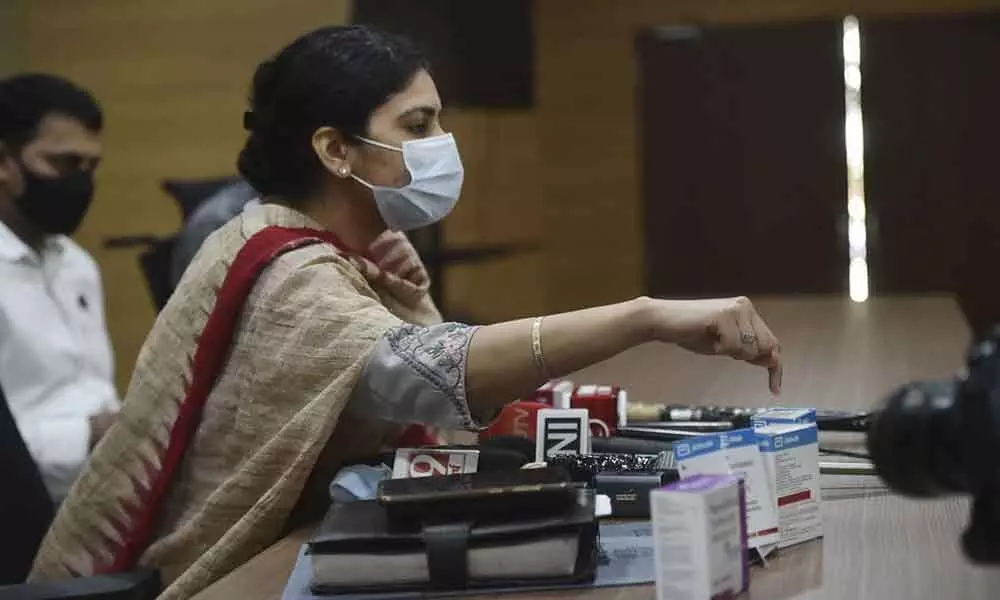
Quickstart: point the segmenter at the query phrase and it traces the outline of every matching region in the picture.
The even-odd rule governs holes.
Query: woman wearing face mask
[[[464,175],[455,139],[439,123],[441,103],[426,61],[409,42],[362,27],[329,27],[305,35],[257,68],[245,124],[251,133],[239,158],[240,173],[262,194],[263,203],[242,213],[206,241],[158,318],[140,354],[120,419],[111,429],[62,508],[35,563],[36,579],[129,568],[136,562],[160,567],[169,586],[166,597],[188,597],[278,539],[291,523],[318,518],[329,503],[326,487],[338,469],[395,444],[403,427],[416,423],[451,429],[478,429],[505,404],[546,382],[645,342],[675,343],[695,352],[726,355],[768,367],[773,391],[781,385],[777,341],[747,300],[666,301],[643,298],[581,311],[479,327],[440,322],[418,262],[399,267],[410,253],[396,232],[428,225],[448,215],[458,199]]]

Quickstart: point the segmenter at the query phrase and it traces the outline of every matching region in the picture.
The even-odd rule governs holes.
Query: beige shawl
[[[364,276],[330,244],[314,244],[281,255],[261,275],[241,312],[228,359],[206,402],[201,421],[156,514],[151,542],[141,555],[140,564],[158,566],[168,587],[161,598],[188,598],[274,543],[295,521],[317,518],[328,503],[327,484],[342,465],[374,456],[399,432],[399,427],[353,416],[361,411],[343,411],[378,336],[403,321],[429,325],[441,318],[427,297],[411,308],[383,291],[378,293]],[[231,221],[207,240],[169,302],[159,315],[139,355],[120,418],[96,448],[90,462],[63,504],[36,558],[31,581],[50,580],[103,572],[115,560],[136,509],[158,468],[190,379],[192,355],[230,264],[248,238],[268,226],[320,228],[294,209],[264,204]]]

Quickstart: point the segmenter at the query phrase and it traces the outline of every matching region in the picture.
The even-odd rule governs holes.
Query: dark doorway
[[[955,292],[975,330],[1000,319],[1000,284],[996,283],[1000,253],[1000,65],[1000,14],[987,13],[975,15],[941,16],[921,18],[861,20],[863,85],[861,93],[865,124],[865,184],[871,222],[869,246],[873,293]]]
[[[847,288],[848,254],[846,238],[846,176],[844,138],[844,94],[841,21],[744,27],[660,28],[642,33],[638,39],[639,76],[638,109],[642,157],[648,293],[675,296],[748,294],[846,293]]]

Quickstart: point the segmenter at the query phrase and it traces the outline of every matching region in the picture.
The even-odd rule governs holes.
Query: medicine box
[[[755,432],[748,428],[698,436],[673,443],[680,478],[703,474],[728,474],[736,476],[744,480],[747,511],[747,522],[749,546],[757,549],[766,556],[779,541],[779,527],[773,485],[766,470]]]
[[[816,411],[812,408],[770,408],[754,415],[751,419],[751,424],[754,429],[773,424],[785,424],[816,423]]]
[[[657,599],[665,600],[725,598],[740,594],[748,588],[749,578],[746,555],[745,503],[741,479],[728,475],[697,475],[651,491],[651,505]]]
[[[776,501],[779,532],[780,536],[779,547],[782,548],[822,536],[823,532],[821,509],[818,439],[816,424],[773,424],[757,428],[756,433],[764,464]]]

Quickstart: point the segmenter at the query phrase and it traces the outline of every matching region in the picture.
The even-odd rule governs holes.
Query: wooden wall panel
[[[345,22],[349,8],[347,0],[243,0],[239,2],[136,0],[31,0],[28,24],[28,56],[31,69],[61,73],[91,88],[107,112],[106,159],[98,174],[96,202],[77,238],[100,262],[105,282],[109,325],[117,356],[118,383],[125,389],[134,360],[153,320],[153,307],[137,264],[137,251],[105,251],[100,243],[105,237],[139,233],[167,234],[177,229],[180,217],[171,200],[158,187],[163,178],[210,176],[235,172],[235,158],[245,136],[240,123],[253,70],[258,62],[301,33],[321,25]]]
[[[411,37],[423,48],[433,66],[434,78],[443,101],[452,107],[502,109],[531,109],[533,97],[533,0],[495,0],[491,2],[471,2],[461,0],[355,0],[352,16],[354,22],[368,24]]]
[[[779,24],[646,29],[637,47],[640,64],[639,104],[644,234],[648,293],[660,296],[815,294],[846,294],[848,287],[847,239],[837,231],[843,222],[847,183],[845,175],[843,45],[840,18]]]
[[[545,231],[538,211],[544,201],[540,175],[544,163],[538,153],[537,120],[532,113],[520,111],[457,111],[445,117],[445,127],[452,129],[457,137],[466,172],[462,198],[453,214],[444,223],[445,246],[477,246],[495,244],[509,244],[538,247],[540,251],[518,254],[506,259],[448,269],[445,301],[451,310],[487,321],[495,321],[540,314],[546,310],[546,290],[544,267]]]
[[[26,59],[25,55],[27,7],[27,0],[5,0],[0,3],[0,77],[4,77],[24,69]]]
[[[1000,11],[985,16],[924,19],[870,19],[862,21],[862,68],[865,75],[862,91],[865,115],[865,189],[870,222],[878,224],[868,242],[873,293],[923,293],[943,290],[956,293],[975,333],[981,333],[1000,319],[994,271],[1000,251],[1000,205],[996,189],[995,144],[1000,135],[1000,82],[997,78],[997,58],[1000,54]]]

